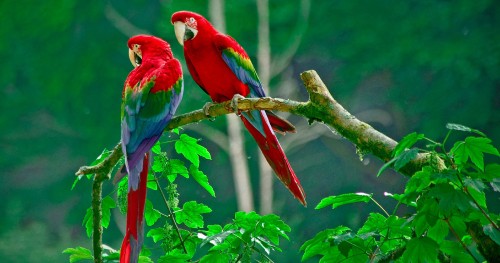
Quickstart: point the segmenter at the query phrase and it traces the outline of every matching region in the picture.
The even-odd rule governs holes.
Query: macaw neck
[[[130,72],[128,79],[127,85],[134,87],[147,76],[146,75],[150,70],[156,68],[160,68],[163,64],[167,63],[165,59],[153,58],[155,59],[149,59],[141,61],[144,62],[139,66]]]

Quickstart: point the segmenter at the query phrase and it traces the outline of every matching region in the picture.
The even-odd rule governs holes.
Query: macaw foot
[[[230,105],[233,110],[236,114],[237,116],[241,116],[241,112],[238,108],[239,99],[244,99],[246,98],[239,94],[235,94],[231,100],[231,101]]]
[[[211,102],[207,102],[203,107],[203,111],[205,115],[206,116],[208,117],[210,121],[214,121],[215,119],[215,117],[212,117],[209,112],[210,108],[211,107],[215,104]]]

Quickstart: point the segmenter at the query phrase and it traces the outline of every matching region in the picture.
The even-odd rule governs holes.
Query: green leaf
[[[86,229],[87,236],[90,238],[92,234],[93,226],[93,211],[91,207],[89,208],[88,208],[85,215],[83,220],[83,224],[81,225],[84,225]]]
[[[402,194],[393,194],[388,192],[384,192],[384,196],[387,196],[392,198],[397,201],[412,207],[416,207],[416,202],[407,198],[409,196]]]
[[[128,201],[127,197],[128,193],[128,176],[126,176],[118,183],[117,194],[117,205],[119,209],[122,214],[126,214],[127,210],[127,205]]]
[[[500,178],[500,164],[494,163],[484,166],[486,167],[485,168],[484,175],[481,177],[489,182],[494,181],[492,180],[496,179]]]
[[[424,134],[421,134],[414,132],[405,136],[398,144],[394,149],[392,155],[392,157],[398,156],[402,153],[407,149],[411,148],[414,144],[425,137]]]
[[[207,175],[206,175],[195,166],[194,164],[190,165],[189,170],[190,173],[197,182],[212,196],[215,197],[215,193],[214,190],[210,184],[209,184]]]
[[[149,237],[153,238],[153,240],[155,243],[168,237],[168,233],[166,229],[162,227],[160,228],[156,228],[149,230],[146,236]]]
[[[174,182],[178,175],[180,175],[186,178],[189,178],[189,174],[188,170],[185,165],[184,162],[178,159],[170,159],[168,160],[164,160],[164,162],[157,165],[161,165],[161,169],[162,175],[168,179],[170,183]],[[154,170],[154,165],[153,168]]]
[[[467,229],[466,225],[462,216],[451,216],[453,217],[449,218],[449,222],[454,231],[458,236],[462,237],[466,235],[467,235]]]
[[[414,148],[412,149],[403,151],[402,153],[398,155],[396,161],[394,165],[394,169],[397,171],[398,171],[408,163],[412,160],[416,158],[418,153],[418,149]]]
[[[154,190],[157,190],[158,188],[158,183],[157,185],[156,180],[154,174],[150,172],[149,174],[148,172],[147,181],[147,188]]]
[[[467,189],[471,196],[481,207],[486,209],[486,196],[484,191],[481,191],[476,188],[471,186],[467,186]]]
[[[144,217],[145,215],[146,224],[149,226],[151,226],[155,224],[157,220],[161,217],[161,213],[155,209],[154,210],[153,205],[151,201],[147,199],[145,204]]]
[[[214,252],[211,251],[200,259],[200,263],[224,263],[231,262],[231,256],[225,253],[221,253],[216,251]]]
[[[69,262],[72,263],[81,261],[86,260],[93,260],[92,252],[88,249],[81,247],[77,247],[75,248],[69,248],[65,249],[62,253],[71,255],[70,256],[70,258]]]
[[[409,180],[406,185],[404,193],[405,197],[419,195],[422,191],[422,190],[426,188],[431,184],[431,179],[430,181],[432,171],[432,167],[428,166],[424,166],[421,171],[416,172]]]
[[[102,201],[102,214],[101,223],[104,228],[108,228],[111,218],[111,209],[116,207],[116,203],[115,203],[114,199],[109,196],[106,196]]]
[[[204,223],[203,218],[201,214],[213,212],[208,206],[202,204],[195,201],[189,201],[184,204],[182,209],[175,213],[175,218],[177,223],[180,224],[184,223],[187,226],[191,228],[199,228],[203,227]]]
[[[161,142],[159,141],[157,141],[151,149],[153,153],[157,154],[161,154]]]
[[[447,125],[446,123],[446,128],[452,130],[462,131],[467,132],[473,132],[480,135],[481,136],[486,137],[486,135],[480,131],[460,124],[448,123]]]
[[[177,153],[181,154],[188,160],[197,167],[199,167],[199,158],[200,156],[206,159],[210,160],[211,156],[206,148],[198,144],[198,140],[185,134],[181,134],[179,140],[175,142],[175,149]]]
[[[343,205],[361,202],[365,202],[366,203],[370,201],[373,194],[361,193],[348,193],[346,194],[345,194],[323,198],[320,202],[315,208],[316,209],[320,209],[330,205],[332,205],[332,209],[336,209],[335,208]]]
[[[446,215],[451,215],[455,209],[459,209],[460,211],[465,212],[471,208],[470,204],[469,199],[465,193],[458,189],[456,189],[452,186],[448,184],[438,184],[430,190],[429,193],[431,196],[437,198],[439,201],[439,206],[442,212]]]
[[[497,243],[497,245],[500,245],[500,231],[494,228],[492,224],[487,225],[483,226],[483,230],[485,234],[489,236],[493,241]]]
[[[447,223],[443,220],[438,220],[434,226],[431,226],[428,231],[427,236],[431,238],[439,244],[445,239],[449,232],[449,228]]]
[[[262,216],[253,211],[247,213],[243,211],[240,211],[235,213],[235,215],[234,224],[239,227],[243,229],[248,231],[248,230],[252,231],[255,227],[257,223],[257,222],[261,220]]]
[[[397,158],[394,158],[392,159],[383,165],[379,170],[376,176],[378,177],[387,169],[394,163],[397,161]]]
[[[358,231],[358,235],[371,232],[379,232],[384,228],[386,227],[386,218],[382,215],[379,213],[370,213],[369,217],[367,219],[364,224]]]
[[[192,258],[190,255],[184,254],[180,252],[176,252],[178,253],[174,253],[162,256],[158,259],[158,263],[183,263],[187,262]]]
[[[461,263],[472,263],[477,262],[471,256],[470,254],[466,252],[462,246],[457,242],[446,240],[445,240],[440,244],[440,248],[442,252],[450,256],[451,258],[451,262],[456,263],[454,262]]]
[[[154,262],[150,257],[141,255],[139,257],[138,263],[154,263]],[[141,251],[142,253],[142,250]]]
[[[286,233],[291,231],[291,229],[285,222],[280,219],[280,217],[274,214],[270,214],[263,216],[256,227],[255,235],[264,237],[268,239],[276,245],[279,245],[279,236],[283,237],[289,240],[289,238]]]
[[[456,142],[453,147],[450,151],[454,157],[455,161],[457,165],[462,167],[466,164],[469,159],[482,171],[484,171],[484,153],[488,153],[496,156],[500,156],[500,154],[496,148],[491,144],[491,140],[489,138],[479,137],[467,137],[464,141]]]
[[[448,123],[447,122],[446,127],[447,129],[452,130],[463,131],[467,132],[471,132],[472,130],[472,129],[466,126],[460,124]]]
[[[403,253],[402,258],[404,262],[411,262],[415,263],[422,262],[438,262],[437,258],[438,252],[438,244],[433,240],[427,237],[421,237],[417,238],[414,238],[407,242],[405,253]]]
[[[301,260],[304,261],[314,256],[319,255],[324,255],[328,253],[328,251],[332,251],[332,243],[331,243],[334,239],[334,237],[339,236],[351,230],[348,227],[340,226],[334,229],[327,229],[319,232],[311,239],[307,241],[300,247],[300,251],[304,251],[304,255],[303,255]]]
[[[221,244],[225,241],[228,236],[238,231],[233,229],[222,231],[222,228],[218,225],[216,226],[220,227],[219,232],[214,232],[213,228],[208,235],[208,236],[202,237],[200,238],[204,240],[203,241],[200,246],[202,246],[206,244],[206,243],[210,243],[215,246]]]
[[[171,130],[171,132],[176,134],[179,135],[180,131],[180,129],[179,128],[175,128]]]

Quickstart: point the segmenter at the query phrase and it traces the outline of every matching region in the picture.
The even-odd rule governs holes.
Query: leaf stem
[[[164,193],[163,192],[158,180],[158,179],[155,175],[155,181],[161,194],[165,204],[167,208],[173,224],[179,238],[181,244],[185,253],[188,254],[188,252],[186,248],[180,232],[179,227],[175,220],[174,215],[168,203],[168,201]]]
[[[455,230],[451,225],[448,218],[445,218],[444,220],[447,224],[449,228],[455,237],[462,246],[471,256],[475,261],[475,262],[479,263],[479,262],[474,256],[472,253],[461,239],[458,234],[457,234]]]
[[[385,213],[387,217],[390,217],[390,214],[377,202],[374,198],[370,196],[370,198],[381,210]]]
[[[474,203],[479,209],[488,221],[492,224],[495,229],[500,230],[499,227],[484,210],[470,193],[467,187],[465,185],[463,188],[467,195],[471,198]]]

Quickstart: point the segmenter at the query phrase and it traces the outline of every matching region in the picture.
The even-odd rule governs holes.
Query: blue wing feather
[[[221,52],[222,58],[227,65],[240,81],[246,84],[250,89],[250,93],[251,97],[264,97],[266,96],[261,83],[251,61],[246,53],[243,49],[234,39],[229,36],[221,34],[217,34],[215,38],[215,43],[217,47]]]
[[[150,103],[158,103],[152,99],[149,93],[154,87],[153,85],[148,91],[140,88],[134,89],[127,99],[127,104],[123,107],[122,128],[122,150],[127,157],[125,162],[129,176],[129,186],[135,190],[138,187],[139,175],[142,169],[142,163],[145,153],[149,152],[153,145],[157,142],[166,126],[174,114],[182,98],[183,92],[183,88],[182,73],[179,73],[178,80],[174,85],[165,90],[171,93],[169,101],[163,105],[163,109],[158,114],[151,116],[143,116],[144,108]],[[147,85],[152,83],[143,83],[137,85]],[[153,74],[161,74],[161,72],[153,72]]]

